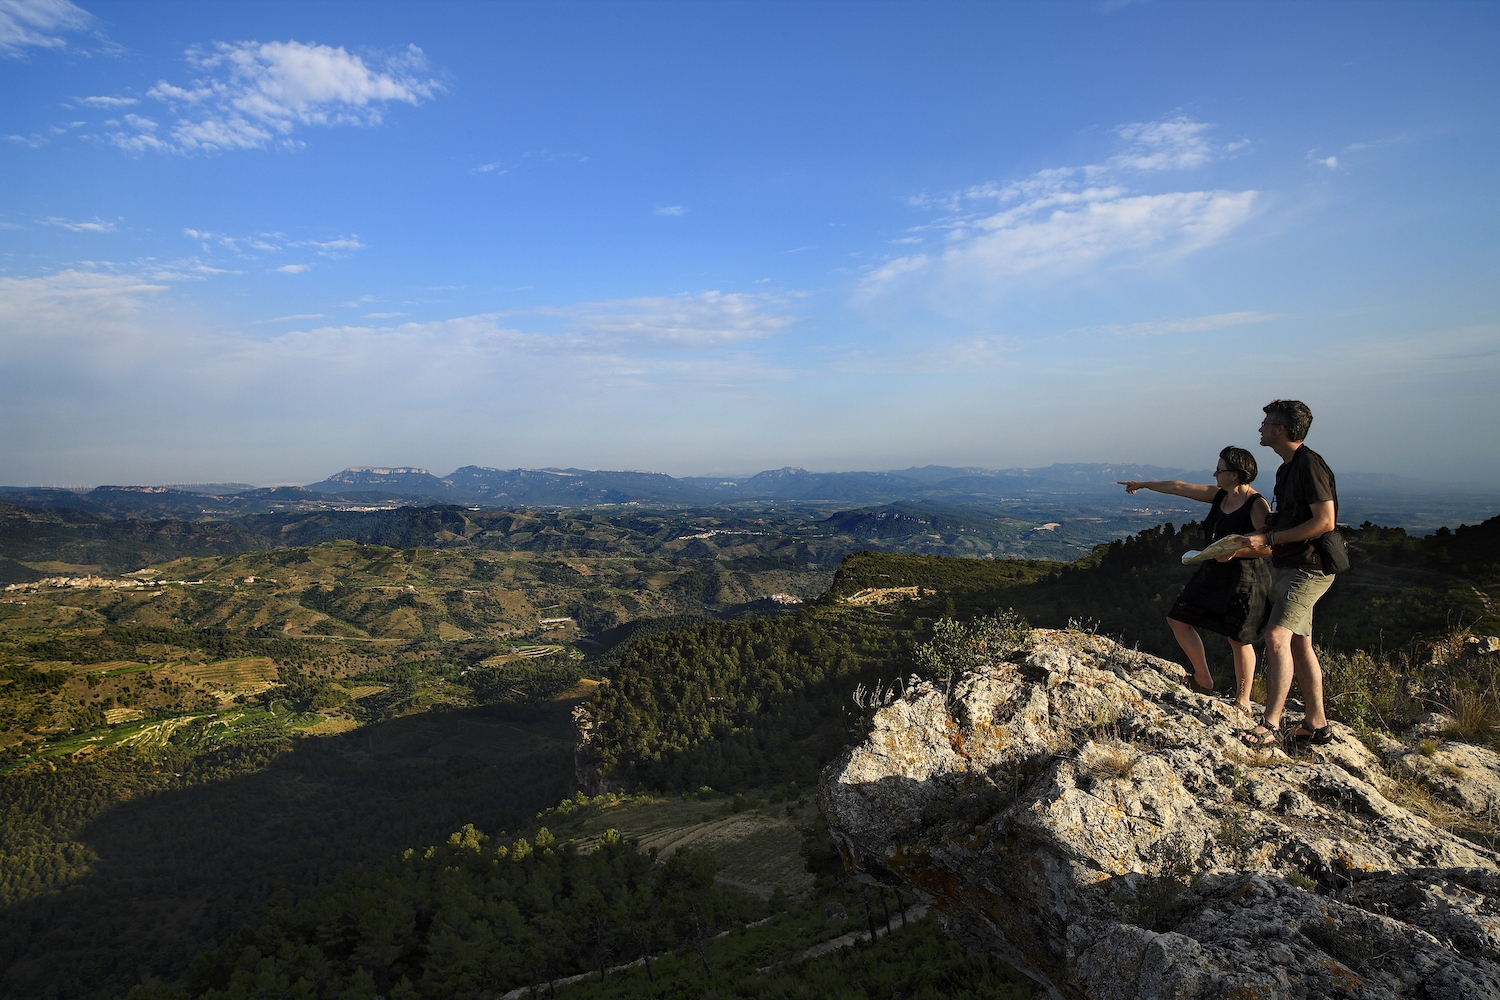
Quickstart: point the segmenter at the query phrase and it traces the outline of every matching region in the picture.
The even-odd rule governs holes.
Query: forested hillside
[[[622,555],[571,545],[590,531],[620,531],[634,514],[598,526],[533,518],[508,522],[516,549],[394,547],[343,540],[169,561],[122,579],[10,590],[0,605],[0,718],[10,747],[0,795],[0,990],[13,995],[106,998],[158,977],[197,996],[239,989],[274,946],[276,975],[308,978],[320,990],[416,991],[416,995],[467,995],[593,968],[602,948],[617,965],[643,948],[614,909],[604,925],[578,921],[572,894],[591,884],[608,900],[664,901],[656,869],[627,843],[591,862],[599,830],[523,863],[514,859],[520,837],[536,851],[537,813],[575,791],[573,707],[583,703],[591,729],[583,776],[594,792],[626,788],[685,796],[694,837],[759,837],[763,852],[809,815],[804,791],[866,718],[852,696],[927,669],[922,647],[980,617],[1010,608],[1037,626],[1096,628],[1163,655],[1178,655],[1162,617],[1188,574],[1178,556],[1200,541],[1197,526],[1161,526],[1097,548],[1077,563],[863,552],[816,572],[771,548],[713,548],[724,536],[668,540],[677,555]],[[1350,674],[1339,650],[1389,650],[1463,626],[1495,633],[1497,519],[1424,538],[1369,525],[1348,532],[1355,564],[1319,609],[1319,638],[1352,720],[1426,709],[1378,685],[1379,671]],[[660,903],[662,976],[686,988],[713,967],[761,985],[753,970],[835,932],[821,908],[839,906],[852,926],[872,925],[881,907],[844,884],[812,831],[807,855],[820,887],[801,902],[735,896],[721,878],[713,904],[732,927],[765,913],[785,937],[715,939],[706,959],[686,936],[678,902]],[[917,924],[910,938],[885,940],[839,974],[877,990],[929,962],[951,970],[955,996],[979,982],[1014,989],[1001,970],[957,959]],[[815,582],[822,595],[802,606],[749,599]],[[360,924],[372,894],[405,901],[372,924]],[[480,844],[443,842],[467,824],[495,835]],[[519,925],[551,927],[541,955],[511,923]],[[739,985],[737,995],[809,995],[797,989]],[[439,510],[423,531],[463,526]],[[565,810],[542,822],[557,831],[571,823]]]
[[[800,766],[826,760],[851,707],[847,696],[856,683],[899,682],[915,667],[911,651],[931,637],[933,621],[946,616],[964,620],[1010,608],[1038,627],[1074,626],[1116,636],[1154,654],[1178,660],[1182,656],[1164,618],[1193,568],[1181,566],[1180,554],[1204,543],[1199,525],[1168,525],[1095,548],[1088,558],[1072,564],[944,559],[918,555],[859,553],[845,560],[826,594],[797,620],[700,628],[658,636],[636,646],[590,705],[601,740],[595,752],[605,774],[626,786],[735,788],[805,776]],[[1317,640],[1328,650],[1397,649],[1423,637],[1439,637],[1460,628],[1499,634],[1500,564],[1484,559],[1500,538],[1500,517],[1479,525],[1423,538],[1371,525],[1347,531],[1353,564],[1317,608]],[[1233,676],[1223,643],[1206,643],[1222,687]],[[801,650],[809,650],[823,669],[810,669]]]

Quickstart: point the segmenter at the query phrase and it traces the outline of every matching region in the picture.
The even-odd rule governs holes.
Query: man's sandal
[[[1311,727],[1304,718],[1288,735],[1289,739],[1298,742],[1304,742],[1316,745],[1324,745],[1334,742],[1335,738],[1330,722],[1321,727]]]
[[[1212,685],[1204,686],[1198,683],[1195,677],[1189,676],[1186,686],[1193,692],[1206,695],[1214,693],[1215,689]]]
[[[1254,728],[1239,731],[1238,737],[1246,746],[1255,749],[1262,750],[1274,748],[1280,740],[1282,735],[1282,727],[1280,723],[1273,725],[1262,715]]]

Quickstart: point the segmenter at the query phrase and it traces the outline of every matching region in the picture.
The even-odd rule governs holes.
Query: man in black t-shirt
[[[1282,715],[1294,675],[1303,696],[1305,715],[1289,737],[1319,743],[1331,742],[1333,735],[1325,714],[1321,668],[1312,643],[1313,606],[1333,582],[1334,575],[1325,571],[1316,541],[1336,529],[1337,495],[1334,475],[1322,458],[1303,443],[1313,418],[1309,408],[1298,400],[1276,400],[1264,408],[1266,416],[1260,428],[1261,444],[1269,447],[1283,459],[1275,480],[1276,509],[1266,531],[1246,536],[1248,546],[1258,555],[1270,554],[1276,577],[1273,608],[1264,634],[1267,695],[1261,723],[1241,735],[1252,748],[1274,746],[1282,729]]]

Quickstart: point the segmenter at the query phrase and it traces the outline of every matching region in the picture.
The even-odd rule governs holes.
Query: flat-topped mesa
[[[1294,751],[1251,752],[1236,740],[1236,712],[1227,702],[1188,692],[1182,667],[1080,632],[1036,630],[1027,649],[956,676],[951,685],[916,682],[875,712],[871,733],[824,772],[818,797],[847,866],[865,881],[914,888],[932,900],[947,930],[970,947],[996,953],[1037,981],[1043,995],[1094,1000],[1208,997],[1500,998],[1500,855],[1438,828],[1387,798],[1398,787],[1379,757],[1340,725],[1337,743]],[[1482,748],[1465,748],[1475,787],[1500,790],[1500,757]],[[1400,773],[1413,751],[1392,739],[1384,749],[1392,773]]]

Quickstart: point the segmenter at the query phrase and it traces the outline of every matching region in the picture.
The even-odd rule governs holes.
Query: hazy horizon
[[[0,482],[0,489],[46,489],[83,490],[105,487],[179,488],[197,486],[246,486],[253,489],[303,487],[324,482],[331,476],[343,472],[371,471],[381,469],[408,469],[442,479],[460,469],[474,467],[495,471],[608,473],[663,475],[676,479],[723,479],[727,481],[744,481],[762,473],[790,470],[816,475],[869,474],[894,474],[934,467],[988,474],[1044,471],[1055,466],[1100,466],[1116,468],[1152,468],[1163,472],[1197,475],[1205,484],[1212,479],[1208,467],[1164,466],[1143,462],[1049,463],[1027,466],[984,467],[975,465],[947,466],[931,463],[892,468],[848,469],[808,468],[790,465],[775,466],[751,471],[694,473],[655,468],[604,467],[589,469],[576,466],[487,466],[471,461],[444,471],[427,466],[398,463],[386,466],[348,465],[312,478],[300,480],[253,480],[246,478],[229,478],[218,480],[152,480],[36,483]],[[1476,482],[1423,480],[1409,475],[1384,471],[1345,470],[1340,481],[1388,478],[1408,486],[1427,486],[1434,492],[1453,492],[1500,493],[1500,488]],[[1274,473],[1274,464],[1263,469],[1257,484],[1269,489],[1267,472]]]
[[[1309,441],[1339,473],[1382,469],[1447,488],[1500,488],[1500,205],[1492,195],[1500,132],[1500,9],[1493,4],[1070,3],[330,3],[293,5],[11,0],[0,11],[0,320],[0,483],[312,482],[347,466],[658,469],[678,477],[781,468],[863,471],[936,464],[997,469],[1106,461],[1206,470],[1226,443],[1255,449],[1262,405],[1278,396],[1305,399],[1317,416]]]

